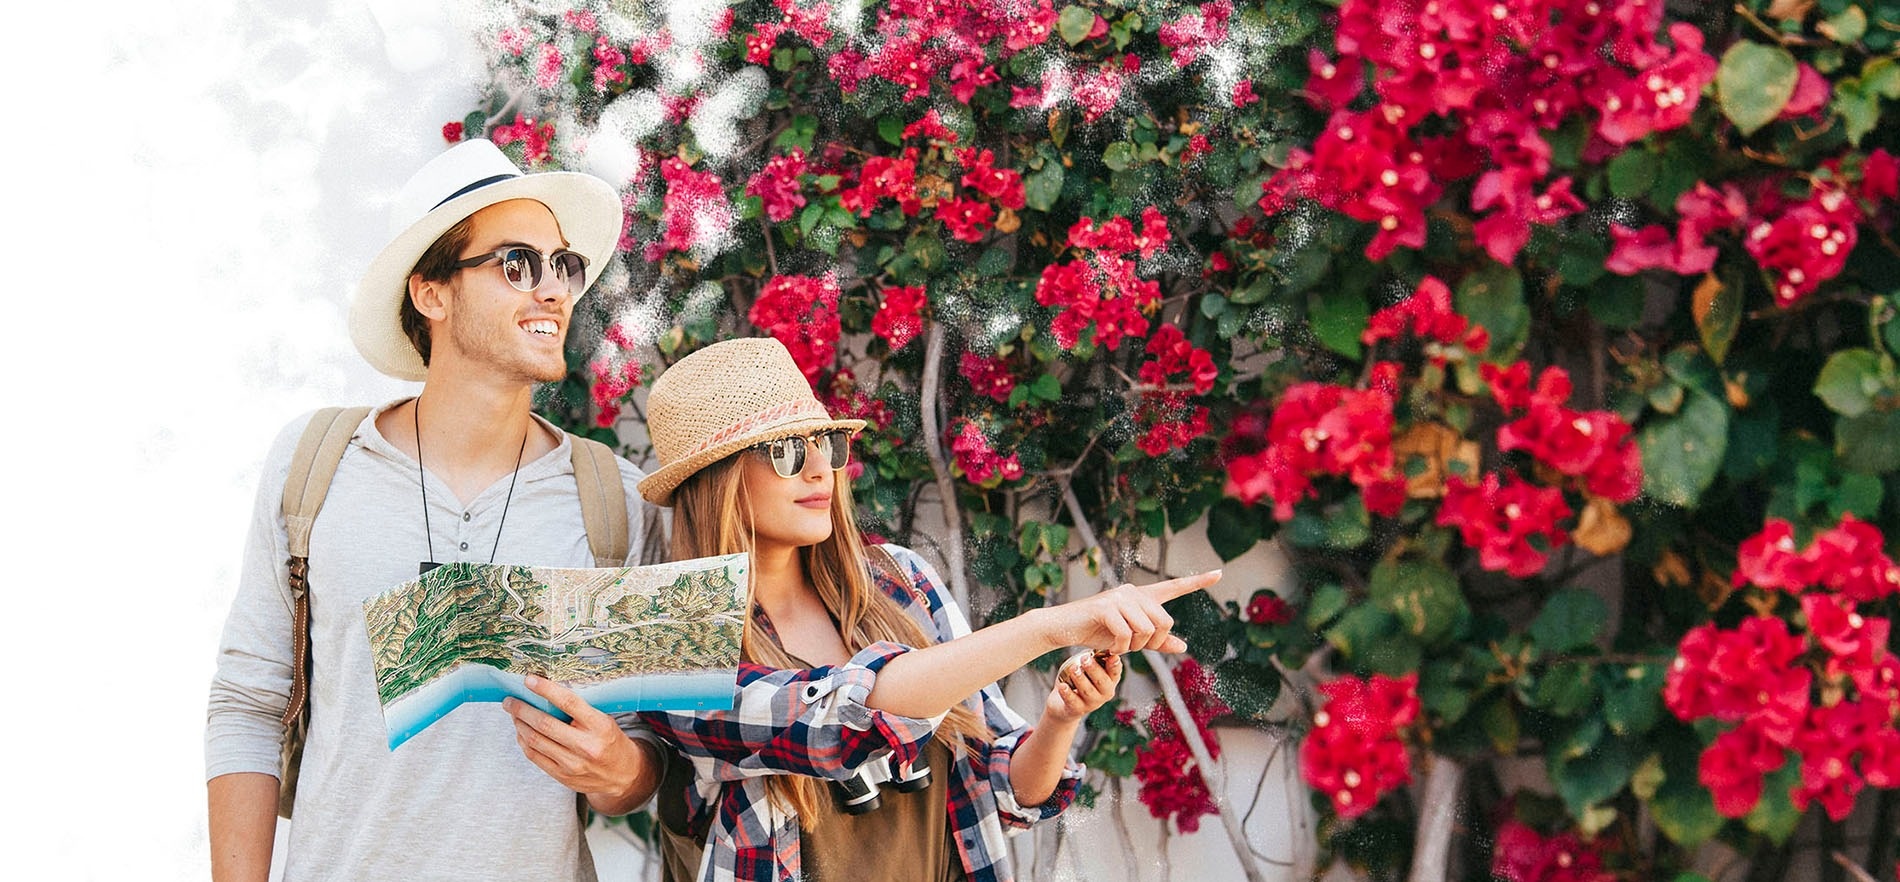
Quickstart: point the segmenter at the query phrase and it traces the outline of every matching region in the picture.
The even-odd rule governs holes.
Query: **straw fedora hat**
[[[448,229],[485,207],[513,199],[532,199],[549,207],[571,249],[587,258],[586,284],[591,287],[609,262],[622,228],[622,205],[613,186],[594,176],[571,172],[524,174],[489,139],[473,139],[456,144],[429,161],[404,184],[390,208],[391,240],[373,260],[354,293],[349,314],[350,337],[364,357],[380,372],[402,380],[424,380],[427,371],[417,350],[400,327],[401,304],[408,297],[407,280],[421,255]]]
[[[651,387],[647,404],[647,427],[661,466],[637,485],[643,498],[657,505],[671,506],[674,490],[687,478],[707,466],[752,445],[766,441],[832,429],[861,430],[867,423],[858,419],[834,419],[813,394],[811,386],[784,345],[774,337],[723,340],[691,354],[667,369]]]

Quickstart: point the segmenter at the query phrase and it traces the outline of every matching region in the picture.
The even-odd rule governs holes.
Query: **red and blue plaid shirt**
[[[911,648],[881,641],[862,650],[844,664],[794,671],[741,662],[733,710],[718,712],[653,712],[640,715],[660,737],[676,747],[693,766],[694,782],[685,796],[692,831],[706,842],[700,882],[788,882],[802,877],[798,817],[768,797],[767,776],[797,774],[840,780],[870,759],[888,754],[894,763],[914,761],[942,718],[912,719],[864,706],[882,665]],[[1005,703],[997,684],[990,684],[964,703],[982,719],[994,738],[957,757],[947,784],[950,831],[968,878],[976,882],[1007,882],[1014,878],[1006,837],[1061,812],[1073,799],[1084,767],[1070,760],[1053,795],[1039,806],[1018,806],[1009,779],[1011,757],[1034,730]],[[939,578],[927,562],[907,548],[887,546],[912,584],[899,584],[874,566],[874,583],[943,642],[970,633],[964,612],[938,590]]]

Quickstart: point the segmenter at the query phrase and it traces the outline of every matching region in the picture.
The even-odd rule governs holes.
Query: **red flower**
[[[1883,551],[1884,540],[1879,529],[1847,514],[1835,528],[1819,533],[1802,555],[1815,581],[1854,602],[1871,602],[1900,592],[1900,571]]]
[[[1242,79],[1236,83],[1231,94],[1232,105],[1237,109],[1244,108],[1261,100],[1259,96],[1255,93],[1251,79]]]
[[[1632,76],[1608,76],[1611,69],[1605,68],[1604,86],[1593,91],[1592,102],[1602,114],[1596,129],[1597,134],[1613,144],[1628,144],[1641,139],[1651,132],[1675,129],[1687,123],[1695,110],[1703,88],[1713,81],[1718,67],[1718,60],[1702,51],[1703,35],[1691,24],[1678,22],[1670,26],[1669,33],[1675,44],[1675,53],[1660,64]]]
[[[976,393],[990,397],[998,403],[1007,402],[1016,384],[1007,362],[1000,358],[988,358],[966,351],[960,358],[958,370]]]
[[[964,148],[956,151],[956,160],[967,168],[960,181],[962,185],[976,190],[994,200],[1003,207],[1013,210],[1022,210],[1025,204],[1025,187],[1020,172],[1013,169],[998,169],[993,166],[994,158],[992,151],[987,149],[978,151],[973,148]]]
[[[990,205],[973,200],[953,199],[940,200],[935,210],[935,216],[944,223],[946,230],[957,240],[974,243],[982,241],[984,234],[994,225],[995,211]]]
[[[1225,492],[1250,505],[1265,496],[1273,500],[1276,520],[1290,520],[1297,502],[1319,495],[1311,479],[1323,475],[1348,477],[1362,492],[1367,510],[1388,516],[1395,515],[1403,501],[1403,478],[1395,468],[1390,439],[1394,423],[1392,395],[1380,390],[1359,391],[1320,383],[1300,383],[1287,390],[1266,431],[1267,449],[1258,453],[1230,457]]]
[[[1105,68],[1083,74],[1075,83],[1072,95],[1084,111],[1084,122],[1092,122],[1113,109],[1120,100],[1125,77],[1121,71]]]
[[[1833,662],[1841,669],[1857,670],[1871,667],[1886,655],[1890,628],[1890,620],[1880,617],[1866,617],[1859,613],[1852,602],[1842,597],[1813,593],[1801,597],[1801,608],[1807,619],[1808,630],[1822,647],[1834,656]]]
[[[670,251],[686,252],[696,248],[716,249],[723,241],[730,228],[733,218],[720,178],[712,172],[697,172],[678,157],[669,157],[661,162],[661,174],[667,188],[663,199],[661,223],[664,229],[661,241],[648,247],[647,260],[656,261]]]
[[[841,204],[848,210],[867,218],[884,198],[894,199],[906,216],[915,216],[922,207],[916,184],[916,162],[918,154],[916,148],[907,148],[900,157],[875,156],[866,159],[861,169],[857,186],[839,192]]]
[[[1023,472],[1016,453],[1011,453],[1006,457],[998,455],[980,426],[973,420],[964,419],[952,429],[952,447],[955,468],[967,481],[990,490],[1007,481],[1020,480]]]
[[[464,134],[464,122],[454,121],[443,125],[441,133],[444,140],[448,143],[453,144],[463,140]]]
[[[1307,98],[1316,108],[1329,113],[1346,107],[1364,88],[1364,65],[1356,59],[1334,62],[1318,49],[1311,49],[1308,58],[1309,76],[1305,89]]]
[[[922,117],[907,126],[902,133],[902,139],[907,140],[920,136],[948,143],[955,143],[959,137],[944,125],[936,108],[931,108]]]
[[[1452,310],[1450,290],[1440,279],[1427,275],[1411,295],[1399,303],[1373,314],[1360,340],[1368,346],[1385,339],[1397,339],[1407,333],[1426,341],[1461,347],[1468,353],[1482,353],[1489,343],[1488,332]],[[1448,356],[1442,349],[1428,349],[1434,363],[1443,364]]]
[[[1783,121],[1818,114],[1827,103],[1831,95],[1831,87],[1827,79],[1814,68],[1806,63],[1798,63],[1798,75],[1795,87],[1789,99],[1777,117]]]
[[[768,160],[763,169],[748,180],[745,193],[759,197],[766,215],[772,222],[782,222],[791,218],[797,210],[807,203],[801,191],[800,178],[808,169],[805,153],[801,148],[793,147],[791,151]]]
[[[1738,547],[1736,568],[1731,581],[1737,587],[1748,584],[1799,592],[1813,581],[1811,566],[1795,547],[1792,525],[1788,521],[1777,518],[1768,520],[1762,531],[1742,541]]]
[[[1255,592],[1247,605],[1243,618],[1249,623],[1259,625],[1279,625],[1292,621],[1292,607],[1276,594],[1265,590]]]
[[[1186,373],[1196,395],[1204,395],[1211,390],[1219,372],[1208,352],[1193,345],[1176,325],[1163,324],[1148,341],[1145,352],[1154,357],[1139,368],[1138,375],[1142,383],[1154,386],[1166,386],[1174,374]]]
[[[1224,41],[1227,35],[1227,23],[1233,12],[1231,0],[1214,0],[1160,27],[1157,35],[1161,44],[1171,50],[1171,58],[1176,67],[1186,67],[1208,50]]]
[[[883,300],[872,320],[871,326],[872,332],[885,340],[892,352],[900,350],[921,333],[922,327],[921,313],[928,303],[923,286],[901,286],[885,289]]]
[[[816,388],[818,376],[835,362],[837,342],[841,333],[838,305],[840,293],[836,280],[830,276],[814,277],[781,274],[767,282],[748,314],[749,322],[783,342],[805,376]]]
[[[1418,718],[1417,673],[1396,680],[1378,674],[1368,681],[1348,676],[1323,684],[1321,690],[1328,700],[1314,716],[1313,727],[1300,747],[1300,770],[1305,782],[1328,797],[1341,817],[1352,818],[1368,812],[1384,794],[1410,781],[1411,775],[1404,744],[1397,733]]]
[[[490,139],[499,147],[518,142],[522,143],[524,159],[531,165],[538,165],[546,162],[551,156],[550,146],[554,131],[552,123],[538,123],[532,118],[524,118],[518,115],[513,124],[494,127]]]
[[[1612,882],[1615,876],[1602,870],[1602,859],[1597,849],[1582,842],[1575,834],[1567,832],[1547,837],[1512,818],[1498,828],[1491,874],[1508,882]]]
[[[641,382],[641,366],[637,360],[629,359],[621,361],[602,359],[589,364],[594,379],[590,387],[590,396],[596,410],[595,425],[604,428],[610,428],[615,424],[621,411],[621,403]]]
[[[1447,479],[1444,501],[1435,523],[1458,528],[1465,543],[1479,551],[1479,563],[1485,570],[1505,572],[1516,578],[1527,578],[1541,571],[1548,559],[1548,551],[1567,542],[1568,534],[1555,523],[1573,513],[1558,489],[1532,485],[1511,473],[1501,486],[1497,473],[1487,473],[1476,486],[1455,475]],[[1543,548],[1531,542],[1540,538]]]
[[[1780,768],[1785,762],[1784,747],[1765,737],[1754,727],[1746,725],[1720,734],[1700,758],[1698,764],[1698,779],[1710,792],[1718,812],[1727,817],[1736,818],[1747,814],[1759,802],[1764,774]]]

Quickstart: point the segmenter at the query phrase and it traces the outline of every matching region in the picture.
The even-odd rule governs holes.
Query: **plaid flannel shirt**
[[[798,817],[768,797],[766,776],[791,773],[840,780],[866,761],[887,753],[895,763],[915,760],[943,717],[917,720],[864,706],[881,666],[911,648],[885,641],[868,646],[842,665],[790,671],[741,662],[734,708],[724,712],[649,712],[641,716],[693,765],[694,783],[685,796],[693,833],[706,843],[699,874],[700,882],[788,882],[802,877]],[[1070,759],[1052,796],[1039,806],[1017,805],[1009,779],[1011,756],[1034,729],[1006,705],[997,684],[990,684],[964,703],[984,721],[994,738],[957,758],[947,786],[950,831],[968,878],[976,882],[1007,882],[1014,878],[1006,838],[1062,811],[1073,799],[1084,767]],[[898,584],[877,567],[872,568],[875,584],[943,642],[971,632],[965,613],[938,590],[939,578],[927,562],[907,548],[886,546],[909,576],[910,585]]]

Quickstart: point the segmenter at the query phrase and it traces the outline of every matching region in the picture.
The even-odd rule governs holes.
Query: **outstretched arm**
[[[275,776],[254,772],[239,772],[212,777],[207,783],[209,832],[213,879],[217,882],[263,882],[268,878],[274,841],[279,787]]]
[[[1119,653],[1148,649],[1176,653],[1186,650],[1186,643],[1170,633],[1174,619],[1161,607],[1164,602],[1210,586],[1222,576],[1216,571],[1139,586],[1125,585],[1082,600],[1031,611],[956,639],[902,654],[886,663],[865,703],[869,707],[910,717],[934,717],[1046,652],[1072,645]]]

